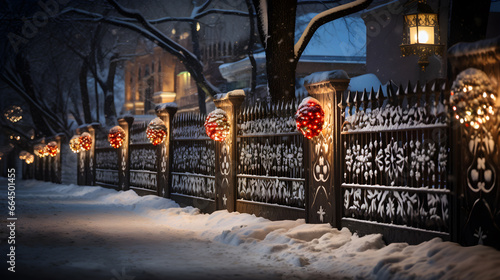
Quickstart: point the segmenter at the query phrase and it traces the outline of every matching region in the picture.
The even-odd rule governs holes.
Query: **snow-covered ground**
[[[500,279],[500,251],[484,246],[462,247],[454,243],[434,239],[416,246],[410,246],[404,243],[385,245],[380,235],[357,236],[345,228],[340,231],[324,224],[319,225],[305,224],[303,220],[291,221],[271,221],[251,215],[218,211],[212,214],[201,214],[193,207],[180,208],[174,201],[154,196],[139,197],[133,191],[119,192],[98,187],[66,185],[32,181],[17,181],[16,206],[16,274],[18,279],[203,279]],[[2,257],[2,279],[13,279],[13,273],[7,274],[6,258],[7,179],[0,178],[2,219],[0,249]]]

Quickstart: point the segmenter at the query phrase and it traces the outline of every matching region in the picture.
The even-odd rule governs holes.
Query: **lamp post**
[[[409,0],[405,6],[403,33],[403,41],[400,46],[402,55],[404,57],[411,55],[418,55],[419,59],[418,63],[420,66],[422,71],[425,71],[425,67],[429,64],[428,58],[433,55],[440,55],[444,50],[444,45],[440,44],[440,36],[438,14],[433,12],[432,8],[426,3],[426,0]]]

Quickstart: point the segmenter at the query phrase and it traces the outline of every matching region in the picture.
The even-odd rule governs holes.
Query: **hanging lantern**
[[[83,150],[87,151],[91,149],[92,145],[92,139],[91,135],[87,132],[85,132],[81,134],[80,138],[80,142],[82,150]]]
[[[167,129],[164,122],[159,118],[158,117],[154,119],[148,124],[148,126],[146,132],[147,137],[153,145],[157,145],[163,143],[166,137],[167,133]]]
[[[69,146],[72,152],[77,153],[79,153],[82,149],[80,137],[79,135],[75,135],[70,139],[69,144]]]
[[[125,131],[122,127],[118,126],[114,126],[116,127],[111,128],[108,134],[108,140],[110,144],[113,148],[120,148],[123,144],[124,139],[125,141]]]
[[[433,55],[441,55],[444,51],[444,45],[440,44],[440,35],[438,18],[438,14],[433,12],[432,8],[428,5],[427,5],[425,0],[410,0],[405,6],[405,10],[403,28],[403,43],[400,45],[402,56],[416,55],[420,57],[418,62],[423,72],[429,63],[428,58]]]
[[[45,145],[41,144],[38,144],[34,146],[34,151],[35,155],[41,158],[45,157],[44,156],[44,151]]]
[[[205,126],[206,134],[212,139],[216,141],[224,141],[230,133],[230,124],[227,115],[225,111],[221,109],[216,109],[208,114],[205,121],[204,126]]]
[[[482,125],[489,121],[495,113],[495,106],[496,96],[492,85],[488,76],[481,70],[473,68],[469,68],[458,74],[452,85],[450,95],[450,105],[454,113],[454,116],[459,122],[467,127],[471,126],[475,129],[479,129],[481,125]]]
[[[47,144],[48,154],[49,155],[52,157],[54,157],[59,153],[59,149],[57,143],[54,141],[52,141]]]
[[[303,133],[306,138],[310,139],[320,134],[323,128],[324,122],[324,112],[318,100],[311,97],[307,97],[301,102],[295,115],[297,128],[299,131]]]
[[[20,121],[22,118],[22,111],[21,107],[13,105],[9,107],[4,111],[4,115],[7,120],[13,123]]]

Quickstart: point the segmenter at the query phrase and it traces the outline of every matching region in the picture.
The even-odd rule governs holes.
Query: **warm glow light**
[[[70,149],[75,153],[79,153],[82,149],[81,145],[80,136],[78,135],[74,135],[69,142]]]
[[[297,128],[307,139],[311,139],[316,136],[320,134],[323,128],[324,122],[324,112],[321,105],[318,100],[311,97],[308,97],[303,100],[299,106],[295,116]]]
[[[163,143],[166,138],[167,134],[167,129],[165,123],[158,117],[150,121],[146,130],[146,135],[147,137],[154,146],[158,145],[162,143]]]
[[[124,129],[119,126],[114,126],[116,127],[111,128],[108,134],[108,140],[110,144],[113,148],[119,148],[122,146],[125,139],[125,133]]]
[[[434,44],[434,31],[433,27],[429,27],[419,26],[418,29],[418,33],[417,31],[417,27],[411,27],[410,30],[410,43],[412,44],[416,44],[417,42],[421,44]]]
[[[57,143],[54,141],[52,141],[48,143],[46,147],[47,147],[48,155],[52,156],[50,157],[54,157],[59,153],[59,149]]]
[[[197,22],[196,29],[196,31],[199,31],[201,27],[199,23],[200,22]]]

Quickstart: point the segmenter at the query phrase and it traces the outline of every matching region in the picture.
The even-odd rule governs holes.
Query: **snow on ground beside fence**
[[[304,220],[271,221],[254,215],[217,211],[211,214],[202,214],[198,209],[191,207],[181,207],[172,200],[150,195],[141,197],[132,191],[117,191],[99,187],[68,185],[58,185],[46,182],[24,181],[23,188],[19,188],[20,195],[34,199],[68,203],[83,202],[102,211],[113,207],[131,211],[150,219],[154,223],[175,229],[191,231],[203,239],[239,247],[275,261],[284,261],[295,267],[307,267],[324,275],[332,275],[351,278],[400,279],[500,279],[500,252],[492,248],[480,245],[472,247],[462,247],[455,243],[442,241],[438,238],[413,246],[403,243],[394,243],[386,246],[381,235],[375,234],[359,237],[345,228],[339,231],[326,224],[305,224]]]

